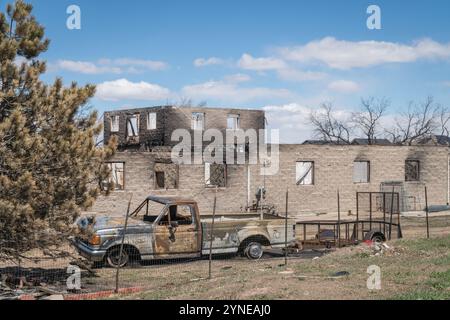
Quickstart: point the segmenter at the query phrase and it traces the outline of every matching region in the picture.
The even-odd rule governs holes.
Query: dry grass
[[[373,249],[365,244],[341,249],[316,259],[290,258],[286,268],[283,258],[264,259],[256,262],[241,258],[217,259],[213,261],[212,279],[208,280],[208,261],[204,260],[170,262],[129,268],[121,270],[120,287],[146,287],[143,292],[114,298],[121,299],[393,299],[450,299],[450,216],[430,218],[430,232],[433,238],[429,240],[423,239],[426,235],[425,222],[424,218],[402,218],[404,239],[388,242],[390,249],[379,255],[374,255]],[[97,276],[83,276],[82,283],[85,291],[96,291],[114,288],[115,269],[97,269]],[[368,277],[367,268],[374,264],[381,268],[382,290],[368,290],[366,284]],[[55,267],[55,261],[44,261],[37,265],[29,262],[21,267],[47,270]],[[66,261],[61,263],[61,279],[56,280],[64,285]],[[348,271],[348,276],[338,278],[330,277],[341,271]]]
[[[123,285],[138,284],[148,288],[143,292],[120,298],[125,299],[342,299],[450,299],[450,217],[431,218],[431,240],[419,239],[426,235],[423,218],[404,218],[403,223],[405,239],[388,242],[390,249],[376,256],[372,248],[364,244],[354,247],[343,248],[325,256],[315,259],[289,259],[287,267],[283,265],[285,259],[277,258],[254,262],[243,259],[222,259],[213,261],[213,272],[211,280],[206,279],[208,274],[208,261],[198,261],[182,264],[171,264],[124,270],[122,275]],[[381,268],[382,286],[381,290],[369,290],[366,283],[369,276],[366,269],[374,264]],[[350,275],[339,278],[329,277],[341,271],[346,271]],[[109,279],[111,271],[105,269],[100,279]]]

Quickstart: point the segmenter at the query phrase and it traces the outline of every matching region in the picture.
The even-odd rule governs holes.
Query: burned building
[[[118,137],[119,145],[119,151],[133,150],[142,151],[148,151],[155,147],[162,146],[174,146],[179,141],[172,141],[172,135],[175,130],[180,129],[184,129],[193,134],[196,131],[204,131],[210,129],[215,129],[219,130],[225,134],[227,130],[240,129],[246,130],[251,129],[259,130],[265,128],[265,120],[263,111],[255,110],[215,108],[162,106],[156,107],[124,110],[105,112],[104,117],[104,140],[108,141],[110,137],[114,135]]]
[[[187,164],[173,162],[171,152],[177,142],[171,140],[172,132],[181,128],[191,132],[214,129],[224,132],[235,129],[265,129],[264,111],[255,110],[214,108],[177,108],[168,106],[105,112],[105,139],[117,134],[119,141],[119,150],[108,164],[112,171],[111,179],[117,189],[107,197],[99,197],[91,211],[113,215],[124,214],[129,196],[133,193],[133,207],[149,194],[191,197],[198,202],[201,213],[207,214],[211,213],[214,197],[217,192],[217,211],[225,213],[243,212],[251,205],[260,186],[265,188],[265,202],[274,205],[277,211],[284,212],[286,190],[289,190],[289,208],[291,214],[300,218],[305,215],[336,212],[336,194],[339,189],[342,212],[355,212],[356,192],[396,191],[401,195],[401,210],[406,211],[422,210],[425,205],[424,187],[428,186],[428,204],[441,205],[449,203],[450,192],[449,181],[449,146],[435,145],[402,146],[385,143],[369,145],[361,141],[348,145],[316,143],[278,145],[279,151],[279,169],[276,175],[263,175],[264,169],[263,164],[210,163],[206,162]]]

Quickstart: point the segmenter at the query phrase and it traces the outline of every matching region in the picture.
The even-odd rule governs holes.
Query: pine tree
[[[112,139],[108,145],[101,147],[96,146],[95,137],[100,134],[102,127],[97,122],[97,114],[93,112],[86,112],[90,98],[95,94],[95,86],[89,85],[80,88],[75,82],[66,88],[59,78],[50,86],[41,81],[40,77],[46,70],[46,63],[37,58],[49,48],[49,40],[45,38],[44,27],[39,24],[32,15],[32,6],[20,0],[6,6],[6,13],[0,12],[0,153],[0,259],[7,257],[19,258],[28,250],[38,248],[50,248],[68,238],[74,231],[73,224],[81,211],[89,207],[102,190],[100,183],[108,177],[109,173],[104,161],[114,153],[116,142]]]

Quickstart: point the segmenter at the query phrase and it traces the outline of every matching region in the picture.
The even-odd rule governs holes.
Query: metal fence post
[[[213,212],[211,226],[210,235],[210,239],[209,258],[209,272],[208,279],[211,279],[212,277],[212,251],[213,239],[214,225],[216,212],[217,194],[217,185],[216,187],[214,199],[213,208]]]
[[[289,192],[287,188],[286,193],[286,201],[285,225],[285,266],[287,267],[288,249],[288,192]]]
[[[337,233],[338,241],[338,248],[340,248],[341,244],[340,238],[341,239],[340,233],[341,229],[341,220],[340,203],[340,192],[338,188],[337,193],[337,198],[338,216],[338,229]]]
[[[430,238],[429,225],[429,214],[428,199],[427,192],[427,188],[425,185],[425,199],[426,209],[425,207],[426,215],[426,222],[427,238],[428,239]]]
[[[116,270],[115,289],[115,293],[118,293],[119,289],[119,276],[120,264],[122,260],[124,243],[126,233],[128,224],[128,220],[131,203],[133,197],[133,193],[130,197],[128,204],[125,220],[125,223],[123,231],[122,239],[120,247],[119,260],[117,264]]]

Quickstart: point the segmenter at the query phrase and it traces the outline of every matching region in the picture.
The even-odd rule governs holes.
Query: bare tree
[[[368,140],[368,144],[371,145],[376,142],[376,136],[380,131],[380,120],[384,115],[389,105],[389,101],[384,98],[381,99],[370,98],[366,99],[361,99],[361,111],[353,113],[351,121],[355,129],[361,133]]]
[[[195,104],[191,98],[183,97],[182,97],[176,102],[172,104],[176,107],[183,108],[201,107],[205,107],[207,106],[207,102],[205,101],[200,101],[199,103]]]
[[[309,119],[310,122],[314,128],[315,136],[320,138],[325,141],[330,142],[335,142],[339,144],[349,144],[351,132],[349,128],[347,120],[340,120],[336,117],[336,113],[333,109],[333,105],[330,103],[323,103],[321,106],[319,111],[312,112]]]
[[[439,125],[438,129],[441,136],[444,136],[449,137],[450,135],[450,128],[449,130],[450,122],[450,111],[447,107],[441,106],[439,106],[439,119],[438,125]]]
[[[450,115],[448,111],[440,106],[435,104],[432,97],[428,97],[423,103],[417,104],[411,102],[408,107],[408,110],[395,119],[395,124],[393,128],[386,131],[394,143],[406,144],[410,145],[419,140],[430,136],[440,130],[439,133],[448,135],[448,131],[447,127],[450,120]]]

